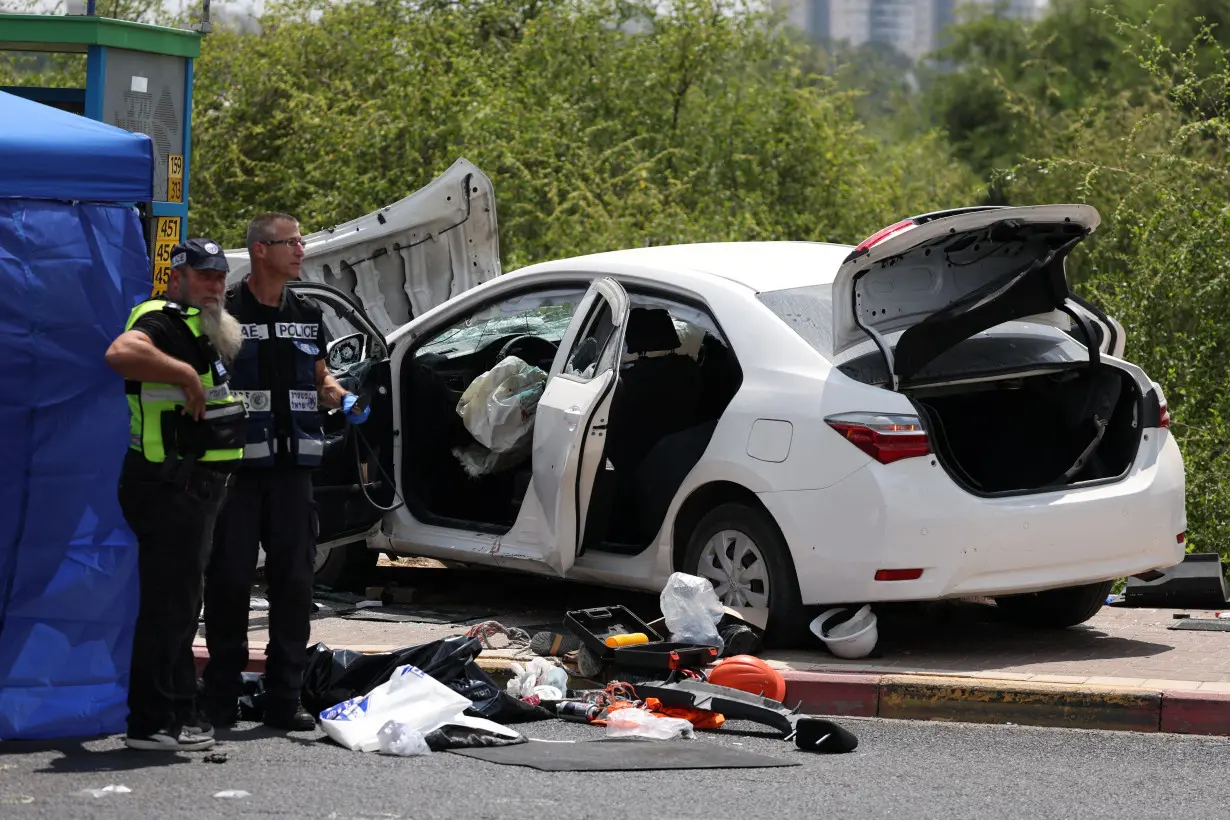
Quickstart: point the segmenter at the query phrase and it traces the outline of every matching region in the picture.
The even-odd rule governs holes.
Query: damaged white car
[[[373,526],[368,548],[657,591],[675,569],[710,578],[724,603],[766,614],[771,641],[805,635],[812,605],[988,596],[1021,622],[1048,627],[1074,626],[1097,613],[1114,579],[1177,564],[1184,554],[1184,469],[1160,386],[1122,356],[1122,327],[1067,289],[1064,258],[1100,221],[1095,209],[1080,204],[1014,208],[968,208],[915,217],[881,231],[857,247],[797,242],[704,244],[634,249],[544,263],[485,281],[389,331],[340,291],[309,281],[293,286],[332,307],[354,329],[329,352],[333,371],[372,397],[373,415],[361,429],[334,424],[341,470],[319,489],[346,513],[323,541]],[[509,439],[520,443],[478,471],[461,456],[481,444],[463,416],[467,388],[502,364],[531,391]]]

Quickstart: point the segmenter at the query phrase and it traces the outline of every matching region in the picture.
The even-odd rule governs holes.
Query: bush
[[[1150,86],[1106,99],[1093,99],[1078,111],[1047,115],[1034,108],[1033,130],[1050,135],[1050,144],[996,180],[1005,197],[1017,204],[1078,200],[1097,206],[1104,224],[1075,256],[1071,269],[1078,288],[1120,320],[1127,334],[1127,355],[1164,387],[1170,406],[1172,429],[1186,459],[1189,550],[1230,553],[1230,423],[1230,320],[1230,97],[1230,54],[1206,28],[1188,47],[1178,52],[1148,27],[1117,21],[1118,33],[1128,39],[1133,56],[1152,80]]]
[[[497,194],[505,268],[541,259],[646,244],[729,239],[812,239],[853,242],[908,213],[970,200],[979,190],[970,173],[945,161],[936,136],[892,147],[868,135],[854,114],[852,98],[829,79],[805,73],[806,47],[793,42],[768,15],[734,0],[676,0],[664,6],[613,0],[465,0],[455,3],[360,0],[339,5],[292,2],[273,7],[262,20],[262,38],[219,32],[207,39],[198,68],[192,198],[193,228],[238,244],[245,221],[262,209],[296,212],[308,230],[324,227],[388,204],[429,181],[462,155],[491,175]]]

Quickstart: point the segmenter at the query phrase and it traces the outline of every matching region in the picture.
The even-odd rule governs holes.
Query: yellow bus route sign
[[[153,289],[151,293],[151,297],[158,297],[165,293],[171,268],[171,252],[173,248],[180,240],[180,229],[181,221],[179,217],[158,217],[153,256]]]

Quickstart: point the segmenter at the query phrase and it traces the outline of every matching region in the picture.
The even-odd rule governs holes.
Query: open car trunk
[[[844,261],[833,283],[833,354],[852,354],[871,340],[878,352],[839,365],[846,374],[906,395],[915,406],[936,458],[959,485],[976,494],[1041,492],[1092,481],[1113,480],[1126,475],[1135,458],[1146,419],[1158,420],[1157,398],[1143,377],[1102,358],[1102,350],[1122,349],[1121,331],[1098,311],[1070,294],[1066,278],[1065,257],[1100,224],[1097,211],[1086,205],[1045,205],[1016,208],[977,207],[912,217],[880,231],[856,247]],[[1071,321],[1071,337],[1054,336]]]
[[[1123,476],[1133,463],[1140,443],[1146,403],[1132,374],[1110,364],[1080,365],[1044,374],[962,384],[958,386],[904,390],[918,409],[936,459],[958,484],[974,494],[1042,492],[1084,482],[1113,479]]]

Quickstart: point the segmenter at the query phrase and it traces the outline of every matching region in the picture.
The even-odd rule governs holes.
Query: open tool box
[[[702,668],[717,660],[719,650],[713,646],[666,641],[660,634],[623,605],[568,611],[565,616],[565,627],[578,637],[594,656],[618,668],[663,671]],[[605,643],[609,637],[640,633],[647,636],[649,642],[623,646],[611,647]]]

